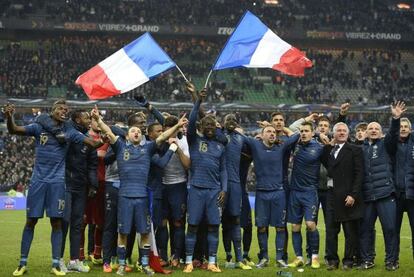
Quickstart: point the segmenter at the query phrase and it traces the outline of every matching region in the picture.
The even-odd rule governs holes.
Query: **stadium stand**
[[[295,78],[283,75],[271,70],[244,69],[225,70],[215,73],[209,85],[209,101],[219,103],[227,102],[288,104],[297,103],[332,103],[348,101],[354,104],[362,105],[373,104],[384,105],[395,99],[404,99],[408,102],[412,101],[414,96],[409,93],[414,89],[413,69],[409,66],[414,60],[413,52],[374,50],[334,49],[310,49],[305,50],[315,66],[308,70],[303,78]],[[2,93],[9,97],[26,98],[52,98],[85,99],[85,94],[73,84],[78,76],[127,42],[116,38],[97,36],[91,37],[64,36],[45,40],[12,42],[2,41],[3,49],[1,56],[0,80]],[[171,40],[159,40],[161,44],[169,54],[194,81],[198,87],[203,86],[206,75],[220,49],[220,44],[214,40],[210,41],[195,38],[188,40],[183,39]],[[135,95],[142,94],[155,101],[187,101],[187,96],[183,90],[183,80],[176,70],[163,75],[163,76],[120,97],[130,99]]]

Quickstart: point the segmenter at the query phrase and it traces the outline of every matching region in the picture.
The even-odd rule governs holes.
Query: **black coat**
[[[332,191],[334,207],[334,212],[335,220],[340,222],[358,219],[363,217],[364,204],[361,190],[364,177],[364,162],[362,148],[346,142],[340,150],[336,159],[330,155],[333,147],[329,145],[325,147],[322,156],[322,162],[327,169],[329,177],[333,179],[333,187]],[[350,207],[345,206],[345,200],[348,195],[352,196],[355,200],[354,206]]]

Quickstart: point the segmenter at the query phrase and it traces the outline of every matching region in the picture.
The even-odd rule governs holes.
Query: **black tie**
[[[334,159],[335,157],[336,152],[339,150],[339,146],[337,143],[331,151],[331,155]]]

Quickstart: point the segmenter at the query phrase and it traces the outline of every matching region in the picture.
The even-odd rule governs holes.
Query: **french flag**
[[[155,41],[149,33],[145,33],[137,39],[127,45],[102,61],[78,77],[75,83],[81,86],[90,99],[104,99],[127,92],[143,84],[165,71],[177,65],[171,59]]]
[[[296,76],[304,76],[304,69],[312,67],[312,62],[306,57],[304,53],[284,41],[279,37],[256,17],[251,12],[247,11],[244,15],[227,42],[213,67],[213,70],[218,70],[237,67],[260,68],[269,68],[280,71],[286,74]]]

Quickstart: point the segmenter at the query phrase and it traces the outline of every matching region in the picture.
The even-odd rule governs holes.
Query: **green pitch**
[[[286,270],[292,272],[294,276],[400,276],[414,276],[414,264],[412,256],[411,241],[411,234],[407,218],[405,216],[401,233],[400,269],[395,272],[389,272],[384,269],[384,246],[382,234],[379,222],[377,224],[376,250],[377,254],[375,268],[367,271],[354,270],[345,272],[341,270],[331,271],[327,271],[323,262],[320,270],[315,270],[306,267],[303,273],[298,272],[295,270]],[[25,221],[25,213],[22,211],[0,211],[0,243],[1,247],[0,256],[3,265],[0,271],[0,276],[11,276],[18,264],[19,258],[21,236],[23,225]],[[51,264],[50,225],[48,219],[42,219],[37,225],[28,262],[28,271],[25,275],[29,277],[40,276],[51,276],[49,272]],[[276,276],[276,272],[280,270],[274,266],[274,261],[272,261],[269,267],[261,270],[255,269],[250,271],[232,270],[223,269],[224,257],[224,251],[221,243],[219,246],[219,260],[223,272],[220,276]],[[116,276],[115,273],[109,274],[102,273],[102,266],[93,267],[90,273],[80,273],[86,276]],[[275,256],[274,237],[274,230],[270,231],[269,246],[269,254],[273,260]],[[320,255],[323,261],[325,229],[321,221],[319,228],[321,239]],[[254,231],[253,240],[250,255],[256,262],[258,248],[256,236]],[[216,274],[199,270],[195,270],[191,276],[211,276]],[[343,252],[343,237],[341,233],[339,240],[339,255],[342,256]],[[292,260],[293,256],[293,252],[291,242],[289,242],[289,259]],[[172,276],[189,276],[176,270]],[[145,276],[141,273],[130,273],[126,276]],[[68,276],[79,276],[78,273],[69,273]],[[134,248],[134,253],[138,252]]]

